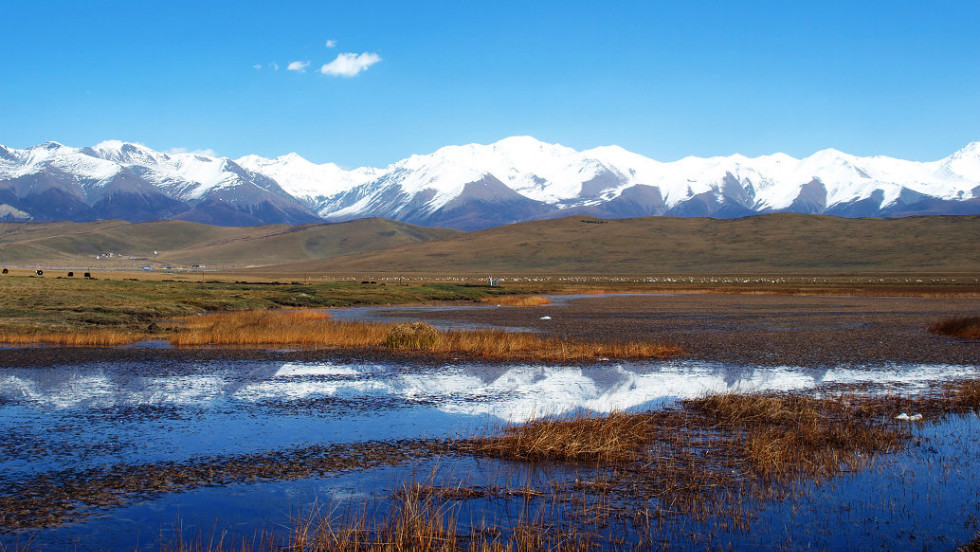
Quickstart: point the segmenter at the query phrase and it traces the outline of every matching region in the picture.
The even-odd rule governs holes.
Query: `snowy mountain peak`
[[[860,157],[829,148],[800,159],[781,153],[756,157],[741,156],[690,157],[663,163],[612,144],[583,151],[525,136],[513,136],[488,144],[446,146],[426,155],[414,155],[383,168],[344,169],[332,163],[316,164],[293,152],[271,159],[251,154],[234,160],[191,152],[162,154],[138,143],[109,140],[87,148],[72,148],[53,141],[22,150],[0,147],[0,192],[11,206],[34,220],[50,220],[70,211],[75,220],[104,217],[143,219],[178,217],[213,223],[307,222],[317,217],[334,221],[378,215],[408,222],[472,229],[529,219],[582,213],[605,217],[624,217],[657,215],[729,217],[783,211],[858,216],[885,216],[918,213],[980,213],[980,142],[973,142],[946,158],[931,162],[914,162],[884,156]],[[57,190],[51,197],[71,196],[71,206],[48,207],[35,197],[48,186]]]
[[[332,163],[316,164],[295,153],[289,153],[270,159],[250,154],[235,161],[243,168],[272,178],[289,194],[314,204],[320,199],[338,194],[370,181],[379,172],[377,169],[365,168],[347,171]]]
[[[980,160],[980,141],[975,141],[968,144],[963,148],[952,155],[952,158],[962,159],[966,158]]]

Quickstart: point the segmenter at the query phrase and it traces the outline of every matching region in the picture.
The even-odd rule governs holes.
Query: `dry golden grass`
[[[178,331],[167,338],[174,346],[187,347],[210,345],[234,346],[307,347],[373,347],[384,341],[388,332],[387,328],[377,324],[333,321],[327,311],[305,310],[270,310],[266,311],[245,311],[179,318],[175,321]]]
[[[681,349],[671,346],[648,343],[603,344],[561,340],[528,333],[488,330],[439,332],[426,323],[396,324],[333,321],[322,311],[248,311],[181,318],[176,321],[178,331],[169,338],[172,344],[182,347],[211,345],[250,346],[289,346],[313,348],[383,348],[448,356],[465,356],[491,360],[527,360],[560,361],[591,360],[602,358],[634,359],[665,358],[678,354]]]
[[[686,401],[687,406],[727,430],[744,433],[742,451],[754,473],[766,478],[782,478],[804,475],[815,478],[831,476],[846,468],[856,467],[866,460],[868,455],[879,452],[894,452],[904,445],[908,435],[892,426],[887,426],[870,419],[853,416],[849,407],[839,401],[801,396],[755,395],[724,394]]]
[[[432,351],[439,353],[473,356],[489,360],[527,360],[560,361],[593,360],[602,358],[633,359],[668,358],[680,353],[681,349],[677,347],[653,343],[596,343],[566,340],[555,338],[545,338],[535,334],[494,330],[480,330],[476,331],[454,331],[442,333],[442,338]]]
[[[702,432],[708,431],[712,448],[726,451],[724,455],[741,458],[752,473],[765,479],[786,479],[802,476],[824,478],[858,466],[874,453],[896,451],[904,445],[909,435],[902,429],[885,422],[888,418],[861,415],[860,403],[791,395],[741,395],[729,394],[684,401],[682,410],[653,413],[595,415],[585,414],[563,419],[533,421],[502,429],[497,436],[473,438],[461,443],[461,449],[472,454],[520,460],[591,462],[610,466],[632,463],[642,458],[648,467],[662,462],[665,472],[675,471],[692,480],[710,479],[705,473],[695,473],[712,467],[706,466],[696,469],[683,451],[701,446]],[[944,402],[948,410],[956,402],[977,406],[980,388],[978,384],[950,392]]]
[[[441,336],[436,328],[426,323],[420,321],[412,323],[402,323],[393,325],[388,332],[384,343],[386,347],[396,349],[431,349],[441,340]]]
[[[347,516],[339,519],[329,516],[318,519],[314,517],[295,524],[287,549],[295,551],[353,552],[358,551],[409,551],[430,552],[450,550],[457,550],[455,519],[448,510],[438,507],[431,498],[421,498],[417,495],[405,494],[390,514],[380,521],[369,521],[366,513],[356,516]]]
[[[24,333],[0,332],[0,343],[15,345],[32,345],[39,344],[72,347],[103,347],[123,345],[134,343],[147,337],[146,333],[139,333],[111,330],[87,330],[74,332],[40,332]]]
[[[602,549],[595,536],[520,519],[505,532],[495,526],[479,523],[472,527],[469,534],[462,534],[458,529],[457,511],[434,499],[432,494],[417,486],[412,486],[399,493],[399,499],[389,513],[380,519],[372,519],[364,512],[357,515],[310,517],[295,523],[285,550],[311,552],[533,552],[544,550],[559,550],[565,552],[581,552]]]
[[[539,306],[551,304],[550,300],[547,296],[541,295],[506,295],[502,296],[485,297],[480,300],[485,303],[492,303],[497,305],[512,306]]]
[[[587,414],[582,414],[562,419],[529,421],[523,424],[504,428],[499,435],[483,438],[475,438],[465,442],[464,446],[473,453],[488,456],[524,460],[549,460],[598,463],[607,464],[632,461],[636,459],[638,452],[656,436],[653,416],[645,414],[612,413],[606,416]]]
[[[965,338],[980,339],[980,316],[972,317],[961,317],[944,320],[931,325],[927,330],[931,333],[956,337]]]

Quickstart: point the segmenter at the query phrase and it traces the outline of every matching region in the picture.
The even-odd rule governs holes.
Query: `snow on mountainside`
[[[317,216],[304,204],[281,189],[273,179],[244,169],[231,160],[188,153],[172,154],[161,153],[141,145],[107,140],[93,147],[73,148],[52,142],[23,150],[3,148],[0,152],[0,202],[27,214],[24,218],[39,221],[64,220],[81,221],[118,218],[137,222],[173,218],[223,225],[251,225],[273,223],[302,223],[318,220]]]
[[[980,182],[975,176],[980,160],[975,144],[947,159],[926,164],[884,157],[860,158],[829,149],[800,160],[781,153],[751,159],[740,155],[706,158],[689,157],[665,164],[611,145],[580,152],[562,146],[543,143],[529,137],[513,137],[488,145],[449,146],[428,155],[416,155],[387,167],[378,179],[335,195],[317,207],[317,213],[330,220],[343,220],[371,214],[424,224],[443,210],[461,203],[483,202],[488,210],[501,208],[484,194],[478,199],[467,199],[467,185],[493,178],[526,200],[520,207],[526,211],[538,211],[534,217],[583,212],[602,216],[679,215],[733,216],[786,210],[847,215],[886,215],[906,209],[927,211],[923,200],[954,201],[977,199]],[[980,211],[975,204],[962,204],[958,210]],[[942,212],[942,207],[930,203],[927,212]]]
[[[269,159],[250,154],[235,161],[243,168],[269,177],[277,181],[283,189],[295,197],[312,201],[331,196],[376,179],[381,171],[373,168],[363,168],[347,171],[332,163],[315,164],[294,153],[290,153],[273,159]]]
[[[880,156],[862,158],[828,148],[800,160],[781,153],[753,158],[737,155],[707,158],[689,157],[672,162],[659,162],[612,145],[582,151],[520,135],[486,145],[447,146],[427,155],[415,155],[383,168],[343,169],[332,163],[314,164],[293,153],[272,159],[251,155],[235,160],[189,153],[166,154],[135,144],[109,140],[89,148],[73,148],[52,142],[22,150],[0,147],[0,204],[7,216],[29,220],[93,220],[110,217],[140,220],[175,218],[220,224],[294,223],[380,216],[413,223],[472,229],[531,219],[581,213],[612,217],[658,215],[727,217],[781,211],[860,216],[980,213],[980,142],[974,142],[943,160],[916,162]]]

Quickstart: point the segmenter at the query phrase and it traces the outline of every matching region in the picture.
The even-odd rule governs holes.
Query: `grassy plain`
[[[231,280],[187,280],[147,278],[142,274],[96,273],[97,279],[69,278],[50,276],[34,277],[21,271],[0,278],[0,331],[9,334],[82,332],[92,330],[113,330],[127,332],[153,332],[163,320],[175,317],[213,312],[299,308],[344,307],[362,305],[396,305],[454,301],[476,301],[497,294],[509,293],[507,290],[443,283],[393,286],[364,284],[354,282],[264,281],[256,278],[249,282]]]

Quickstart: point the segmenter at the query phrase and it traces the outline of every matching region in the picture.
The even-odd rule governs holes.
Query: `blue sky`
[[[934,2],[522,2],[207,2],[6,2],[1,11],[0,143],[20,148],[51,140],[82,147],[110,138],[139,142],[155,149],[209,149],[231,158],[251,153],[272,157],[294,151],[315,162],[383,166],[414,153],[428,153],[446,144],[489,143],[507,136],[526,134],[579,149],[614,144],[665,162],[689,155],[767,154],[782,151],[798,157],[829,147],[860,155],[880,154],[919,160],[940,159],[980,137],[980,1]],[[321,69],[345,53],[371,63],[354,76],[321,73]],[[309,63],[304,72],[286,70],[295,61]]]

